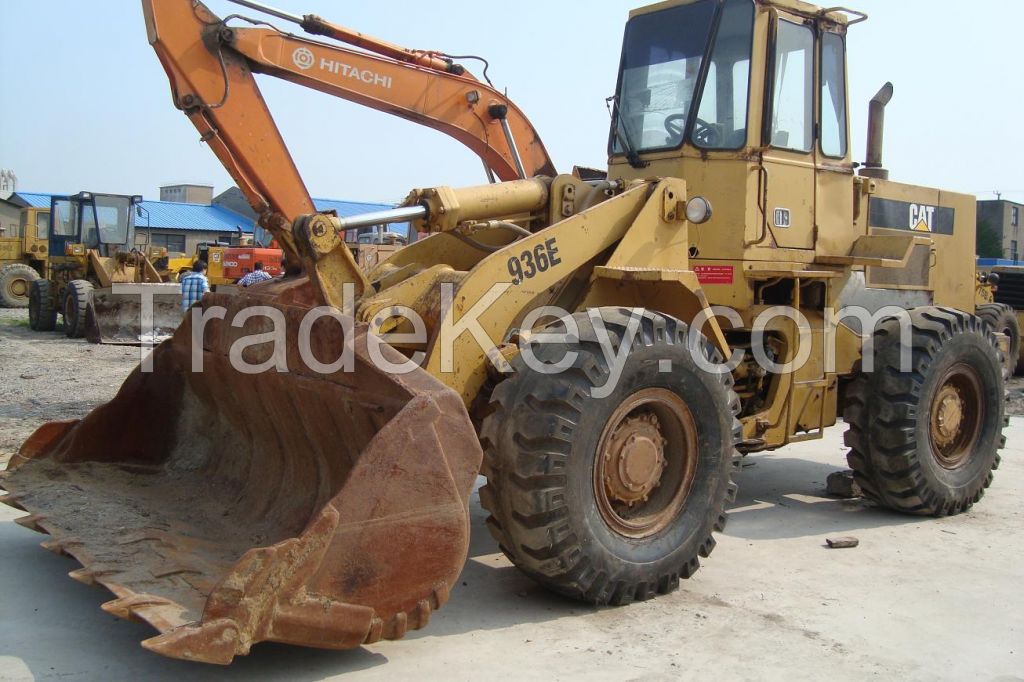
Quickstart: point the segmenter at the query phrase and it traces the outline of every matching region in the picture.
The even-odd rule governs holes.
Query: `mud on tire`
[[[487,484],[480,490],[481,503],[489,513],[488,528],[510,560],[532,578],[558,593],[596,604],[623,604],[676,590],[680,578],[689,578],[715,547],[712,532],[724,528],[726,503],[735,499],[736,489],[730,478],[740,459],[734,444],[740,440],[739,405],[729,372],[713,373],[699,369],[687,347],[688,327],[684,323],[652,312],[602,308],[600,315],[616,353],[627,334],[631,311],[639,320],[620,378],[609,396],[595,399],[590,389],[605,386],[610,373],[593,324],[585,312],[575,315],[580,338],[569,337],[563,342],[531,345],[536,358],[545,363],[559,363],[568,353],[577,353],[570,368],[554,375],[531,371],[521,355],[513,361],[514,373],[494,389],[490,413],[483,421],[484,468]],[[656,424],[664,435],[663,467],[657,487],[634,485],[635,507],[613,497],[597,472],[606,472],[597,454],[615,452],[621,466],[629,461],[618,438],[619,428],[634,429],[641,440]],[[717,364],[719,356],[702,338],[697,352]],[[660,400],[620,414],[650,395]],[[673,416],[681,403],[689,415],[677,424]],[[671,371],[660,372],[665,360],[671,361]]]
[[[874,336],[874,372],[860,374],[847,387],[844,417],[849,426],[846,436],[849,464],[866,497],[885,507],[911,514],[945,516],[964,512],[981,498],[999,464],[998,450],[1004,445],[1004,381],[996,339],[991,329],[973,315],[946,308],[924,308],[911,311],[911,371],[901,372],[900,324],[893,319],[882,324]]]

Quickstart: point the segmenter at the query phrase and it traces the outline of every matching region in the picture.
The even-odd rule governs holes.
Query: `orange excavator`
[[[82,562],[73,579],[107,587],[117,598],[102,607],[113,615],[148,622],[161,633],[142,645],[175,658],[226,664],[261,640],[340,649],[396,637],[425,625],[432,611],[444,604],[468,550],[468,499],[481,464],[481,447],[460,395],[421,369],[393,377],[370,361],[368,325],[358,322],[344,331],[328,318],[314,323],[311,353],[322,360],[352,352],[352,365],[340,371],[242,374],[231,365],[240,335],[254,332],[254,318],[240,330],[216,318],[202,329],[188,315],[176,334],[127,380],[115,399],[80,420],[44,424],[22,447],[3,474],[4,503],[31,512],[17,523],[53,536],[44,546]],[[301,365],[297,334],[310,308],[331,302],[342,279],[360,295],[371,286],[347,247],[325,256],[309,250],[319,215],[256,83],[255,73],[278,77],[440,130],[479,154],[492,180],[527,182],[556,172],[538,134],[521,110],[493,86],[474,77],[449,54],[403,48],[310,16],[299,17],[243,0],[231,0],[353,47],[345,47],[287,33],[261,20],[235,15],[220,19],[197,0],[142,0],[148,37],[170,80],[173,102],[195,126],[259,215],[259,222],[282,247],[293,276],[249,291],[208,294],[202,306],[226,306],[229,320],[253,305],[272,305],[287,318],[289,364]],[[505,206],[507,183],[483,185],[480,198]],[[383,223],[370,214],[347,221],[335,234]],[[422,208],[387,211],[386,222],[422,215]],[[377,348],[392,365],[406,360],[398,350]],[[201,372],[194,371],[192,341],[201,344]],[[249,362],[262,352],[252,346],[241,353]]]
[[[260,225],[274,233],[289,231],[296,217],[317,212],[252,74],[267,74],[424,125],[451,136],[479,155],[490,178],[504,181],[555,174],[554,166],[535,128],[516,105],[488,82],[479,81],[450,55],[438,51],[408,49],[329,22],[314,15],[297,16],[248,0],[230,1],[299,25],[309,35],[324,36],[352,47],[326,43],[287,33],[263,21],[232,14],[222,21],[201,4],[174,0],[147,0],[143,2],[149,38],[170,79],[175,106],[184,112],[229,172],[259,216]],[[284,248],[288,263],[299,262],[293,241],[285,237]],[[251,28],[228,25],[232,20],[247,23]],[[351,229],[368,226],[353,222]]]

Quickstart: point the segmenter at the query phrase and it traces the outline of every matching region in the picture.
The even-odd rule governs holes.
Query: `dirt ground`
[[[133,348],[90,344],[81,339],[69,339],[61,332],[41,333],[30,331],[26,309],[0,309],[0,464],[6,463],[7,459],[38,426],[47,421],[82,417],[95,406],[110,399],[140,359],[139,349]]]
[[[1024,591],[1020,587],[1024,542],[1024,419],[1013,419],[1000,471],[986,497],[968,514],[941,520],[904,517],[877,509],[863,501],[830,499],[823,490],[827,474],[845,468],[841,426],[828,431],[825,439],[746,459],[739,494],[716,550],[697,575],[674,594],[620,609],[593,608],[550,595],[510,565],[487,533],[477,494],[471,501],[472,542],[467,563],[449,603],[434,615],[428,627],[401,640],[334,653],[265,643],[225,670],[160,658],[137,645],[153,633],[145,626],[118,620],[98,608],[113,595],[66,578],[78,563],[39,548],[42,537],[12,523],[20,513],[0,507],[0,680],[93,679],[385,680],[413,678],[570,679],[779,679],[1024,680]],[[58,335],[30,333],[24,311],[0,311],[0,463],[43,421],[78,417],[112,396],[139,359],[137,349],[95,346]],[[850,535],[861,540],[857,549],[827,550],[825,538]],[[1024,381],[1010,388],[1017,415],[1024,407]]]

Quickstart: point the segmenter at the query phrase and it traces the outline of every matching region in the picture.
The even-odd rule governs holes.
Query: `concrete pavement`
[[[483,528],[484,515],[475,494],[472,505],[474,538],[466,568],[448,605],[435,614],[430,626],[401,640],[338,653],[263,643],[226,670],[169,660],[144,651],[137,643],[152,633],[147,627],[115,619],[98,608],[112,597],[102,589],[83,586],[65,576],[77,563],[39,548],[42,537],[11,523],[18,513],[3,506],[0,518],[0,680],[223,679],[270,680],[512,679],[781,679],[1024,680],[1024,527],[1021,509],[1024,496],[1024,419],[1015,418],[1007,432],[1009,444],[993,487],[975,510],[956,518],[936,520],[903,517],[857,502],[824,497],[825,476],[843,467],[842,427],[830,430],[823,441],[797,445],[776,453],[750,457],[739,479],[740,495],[716,550],[697,575],[673,595],[620,609],[596,609],[550,595],[511,567]],[[825,537],[852,534],[862,541],[857,549],[828,550]]]

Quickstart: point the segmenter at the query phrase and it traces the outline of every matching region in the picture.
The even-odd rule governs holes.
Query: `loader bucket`
[[[78,421],[47,423],[25,442],[0,479],[9,494],[0,500],[29,513],[16,522],[53,536],[43,547],[73,556],[84,566],[70,574],[76,580],[103,585],[117,597],[102,606],[108,613],[149,623],[160,633],[142,643],[147,649],[175,658],[226,664],[261,640],[337,649],[399,637],[426,624],[432,610],[444,604],[467,556],[469,535],[468,500],[483,454],[460,396],[417,367],[405,375],[389,375],[372,364],[367,349],[368,330],[357,323],[346,337],[337,319],[322,318],[313,325],[308,351],[325,365],[341,357],[347,342],[354,348],[352,366],[325,375],[307,367],[299,345],[300,324],[310,305],[308,284],[301,280],[261,287],[261,294],[210,294],[201,303],[204,313],[223,305],[225,317],[209,321],[201,338],[202,372],[193,371],[191,315],[152,355],[153,372],[136,369],[112,400]],[[234,327],[239,310],[261,304],[281,313],[286,327],[284,348],[277,346],[288,372],[243,373],[232,366],[229,354],[239,338],[272,330],[272,318],[257,315]],[[274,346],[264,338],[239,351],[251,365],[274,358]],[[404,358],[386,345],[382,357],[396,363]]]
[[[92,299],[86,311],[86,338],[93,343],[136,345],[157,343],[172,335],[182,320],[180,284],[141,283],[116,285],[117,289],[107,288],[93,290]],[[149,313],[142,301],[152,299],[152,320],[143,319]]]

